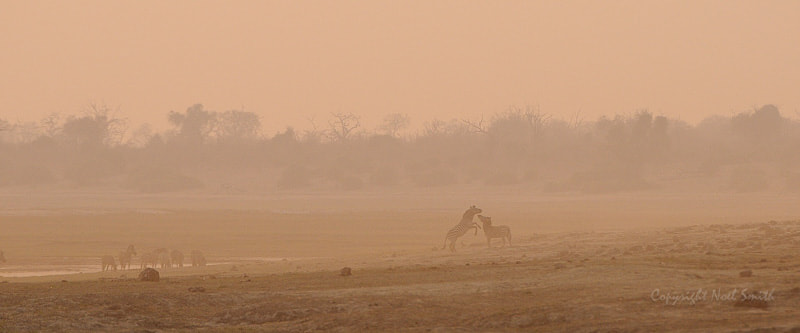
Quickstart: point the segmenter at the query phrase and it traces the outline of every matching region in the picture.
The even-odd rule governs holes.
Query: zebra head
[[[473,216],[482,212],[482,210],[474,205],[471,205],[469,209],[465,211],[462,217],[462,223],[472,219]]]
[[[492,224],[491,217],[488,216],[478,215],[477,216],[482,223],[483,223],[484,227],[489,226]]]
[[[482,212],[482,210],[481,209],[476,207],[476,205],[472,205],[468,211],[473,214],[478,214]]]

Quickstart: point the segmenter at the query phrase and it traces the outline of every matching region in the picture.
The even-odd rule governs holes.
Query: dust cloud
[[[550,8],[548,19],[526,20],[513,6],[489,9],[476,5],[443,23],[444,2],[427,8],[418,3],[381,19],[382,6],[356,6],[364,21],[351,21],[347,6],[328,10],[276,6],[267,20],[236,6],[213,12],[205,7],[187,15],[207,18],[240,17],[236,24],[203,26],[204,35],[195,34],[196,24],[172,28],[160,15],[186,10],[176,0],[145,14],[154,25],[137,31],[130,16],[114,29],[109,15],[64,32],[83,16],[73,6],[34,29],[8,13],[45,15],[56,9],[17,4],[0,16],[18,35],[0,33],[0,41],[20,44],[0,56],[15,75],[0,75],[0,116],[0,331],[340,331],[555,331],[578,332],[633,331],[701,331],[790,332],[800,328],[800,117],[791,105],[796,101],[796,34],[787,33],[796,21],[788,3],[762,12],[736,1],[716,19],[668,5],[620,5],[623,11],[576,3]],[[97,101],[65,113],[87,89],[115,100],[137,101],[123,108]],[[70,34],[108,43],[85,52],[67,46]],[[541,90],[545,104],[516,104],[528,89]],[[264,31],[264,40],[281,47],[255,50],[249,31]],[[679,12],[691,12],[674,31],[661,30]],[[668,110],[629,107],[649,98]],[[420,25],[404,32],[395,25],[413,16]],[[526,39],[529,26],[558,28]],[[106,4],[90,13],[120,12],[121,4]],[[37,95],[49,85],[63,86],[64,94]],[[745,98],[764,101],[749,108],[732,108]],[[788,24],[742,19],[747,12]],[[58,41],[41,42],[64,52],[35,47],[49,33]],[[133,44],[115,49],[114,32]],[[757,46],[739,55],[739,39]],[[423,48],[408,59],[400,57],[413,46]],[[645,7],[656,20],[636,19]],[[331,42],[338,36],[354,36],[342,45]],[[134,48],[130,56],[106,56]],[[255,109],[233,100],[255,101]],[[480,29],[496,25],[498,34]],[[553,48],[543,59],[532,56]],[[508,107],[492,108],[501,98]],[[374,77],[393,78],[377,85]],[[675,50],[704,51],[678,55]]]
[[[724,326],[722,319],[752,308],[767,311],[760,322],[768,327],[773,319],[790,326],[798,296],[795,275],[800,263],[790,253],[800,247],[797,198],[800,187],[800,123],[769,104],[727,116],[712,116],[694,125],[645,110],[590,119],[559,120],[533,106],[511,107],[488,118],[428,119],[421,128],[410,128],[407,114],[387,114],[379,128],[367,129],[353,113],[332,113],[309,130],[286,129],[274,135],[264,134],[259,115],[243,110],[215,111],[198,104],[165,115],[172,127],[164,132],[133,125],[105,105],[92,105],[79,115],[52,114],[37,123],[21,124],[0,120],[0,222],[3,328],[25,330],[160,329],[377,330],[441,328],[485,330],[505,329],[674,328],[670,319],[644,326],[632,314],[659,316],[666,311]],[[452,320],[439,296],[464,304],[479,301],[490,310],[462,308],[469,320]],[[711,294],[780,291],[763,301],[758,294],[733,296],[728,302],[684,294],[694,287]],[[609,282],[619,290],[575,301],[583,291],[596,289]],[[62,302],[77,303],[67,318],[52,317]],[[628,313],[611,322],[597,319],[623,309]],[[197,293],[224,307],[199,305]],[[689,306],[707,309],[705,313],[691,312]],[[31,314],[47,319],[30,323]],[[789,281],[766,278],[776,273]],[[732,277],[740,271],[756,277]],[[162,311],[146,307],[153,300]]]

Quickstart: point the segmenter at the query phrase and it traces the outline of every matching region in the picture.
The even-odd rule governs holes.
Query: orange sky
[[[219,111],[242,107],[260,114],[268,132],[290,125],[306,127],[309,115],[324,120],[331,111],[352,112],[363,116],[367,126],[374,126],[387,112],[409,113],[415,126],[433,118],[474,117],[504,110],[509,104],[534,104],[553,116],[567,118],[579,110],[588,120],[604,114],[626,113],[642,108],[693,122],[711,114],[727,114],[767,103],[777,104],[787,116],[796,117],[800,104],[800,1],[274,1],[4,1],[0,8],[0,118],[11,120],[35,120],[51,112],[77,113],[91,101],[106,101],[135,123],[150,122],[163,127],[168,110],[182,111],[195,102]]]

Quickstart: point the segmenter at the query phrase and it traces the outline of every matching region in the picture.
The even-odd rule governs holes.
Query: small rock
[[[158,282],[160,278],[159,279],[159,275],[158,271],[152,268],[146,268],[139,273],[139,280],[141,281]]]
[[[744,270],[746,271],[741,271],[739,274],[740,277],[749,277],[753,276],[753,274],[752,270]]]
[[[352,275],[352,271],[350,267],[345,267],[340,270],[340,275],[343,276],[348,276]]]
[[[189,287],[188,290],[190,292],[204,292],[206,291],[204,287],[200,286],[198,287]]]
[[[62,284],[63,283],[69,282],[66,280],[61,280]]]

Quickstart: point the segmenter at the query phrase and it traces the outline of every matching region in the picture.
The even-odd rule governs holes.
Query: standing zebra
[[[197,250],[192,250],[190,254],[193,268],[195,266],[206,266],[206,260],[203,253],[201,251]]]
[[[144,269],[145,268],[149,265],[154,268],[156,267],[158,260],[158,254],[154,252],[148,252],[142,254],[140,259],[141,263],[140,265],[140,269]]]
[[[511,246],[511,237],[510,228],[504,225],[494,226],[493,227],[491,217],[486,216],[478,215],[479,220],[482,222],[485,235],[487,239],[487,247],[491,247],[491,238],[501,238],[503,242],[504,247],[507,239],[508,245]]]
[[[465,211],[460,222],[455,226],[449,230],[446,236],[444,245],[442,249],[446,249],[448,240],[450,240],[450,248],[451,252],[455,252],[455,244],[457,239],[462,236],[470,229],[475,228],[475,233],[477,236],[477,231],[480,227],[478,224],[473,222],[473,217],[477,214],[481,213],[483,211],[474,205],[472,205],[469,209]]]
[[[120,252],[119,255],[119,259],[120,269],[130,269],[130,266],[132,259],[133,256],[137,255],[136,251],[135,250],[134,245],[130,244],[124,252]]]
[[[172,266],[170,254],[167,252],[163,252],[159,254],[159,259],[160,267],[163,268],[171,268]]]
[[[183,253],[178,250],[173,249],[170,253],[171,260],[173,264],[179,267],[183,267],[184,255]]]
[[[115,260],[113,256],[109,255],[108,255],[101,257],[101,270],[103,271],[110,270],[113,268],[116,272],[117,268],[117,265]]]

